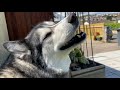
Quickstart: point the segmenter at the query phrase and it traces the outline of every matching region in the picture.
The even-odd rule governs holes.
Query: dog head
[[[64,52],[68,54],[69,52],[70,54],[70,51],[82,42],[86,38],[86,34],[82,32],[79,34],[75,35],[75,33],[80,24],[78,19],[75,13],[73,13],[71,14],[65,18],[53,27],[53,36],[54,46],[55,44],[54,49],[54,51],[58,52],[61,51],[59,52]]]
[[[77,17],[74,13],[72,13],[62,20],[56,24],[55,24],[52,22],[46,22],[39,24],[33,28],[31,32],[27,35],[23,41],[13,41],[5,43],[4,46],[7,50],[13,53],[17,54],[18,57],[21,58],[26,55],[27,56],[29,56],[33,59],[29,59],[35,62],[34,63],[38,65],[42,65],[45,66],[45,65],[49,68],[55,69],[55,70],[59,72],[63,71],[64,72],[68,72],[71,61],[69,57],[69,55],[70,51],[76,47],[85,40],[86,36],[87,35],[83,32],[80,32],[82,33],[76,35],[75,33],[77,29],[79,26],[79,21]]]

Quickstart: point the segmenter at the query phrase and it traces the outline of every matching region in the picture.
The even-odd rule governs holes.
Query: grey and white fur
[[[41,23],[35,26],[31,31],[23,40],[13,41],[9,41],[5,43],[4,42],[4,47],[11,53],[6,63],[0,71],[0,78],[68,78],[69,76],[69,70],[71,62],[69,55],[70,51],[72,50],[84,41],[86,37],[86,35],[83,31],[79,34],[75,35],[75,33],[79,25],[79,21],[77,17],[74,13],[72,13],[62,20],[56,24],[53,22],[48,21],[46,22]]]

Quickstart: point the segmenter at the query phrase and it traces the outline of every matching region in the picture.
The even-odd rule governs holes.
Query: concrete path
[[[106,66],[105,71],[106,78],[120,78],[120,50],[116,50],[118,51],[113,51],[102,53],[101,53],[94,55],[94,59],[95,61],[105,65]]]

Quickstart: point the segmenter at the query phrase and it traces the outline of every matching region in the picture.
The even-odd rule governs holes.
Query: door
[[[7,25],[9,37],[10,40],[16,40],[23,39],[30,31],[32,27],[33,26],[34,26],[38,23],[44,21],[48,21],[53,19],[53,13],[51,12],[5,12],[5,14]]]

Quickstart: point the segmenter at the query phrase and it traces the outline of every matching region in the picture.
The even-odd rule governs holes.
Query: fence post
[[[103,35],[103,40],[106,44],[107,40],[107,36],[106,31],[107,31],[107,27],[105,27],[107,26],[103,27],[104,37]]]

